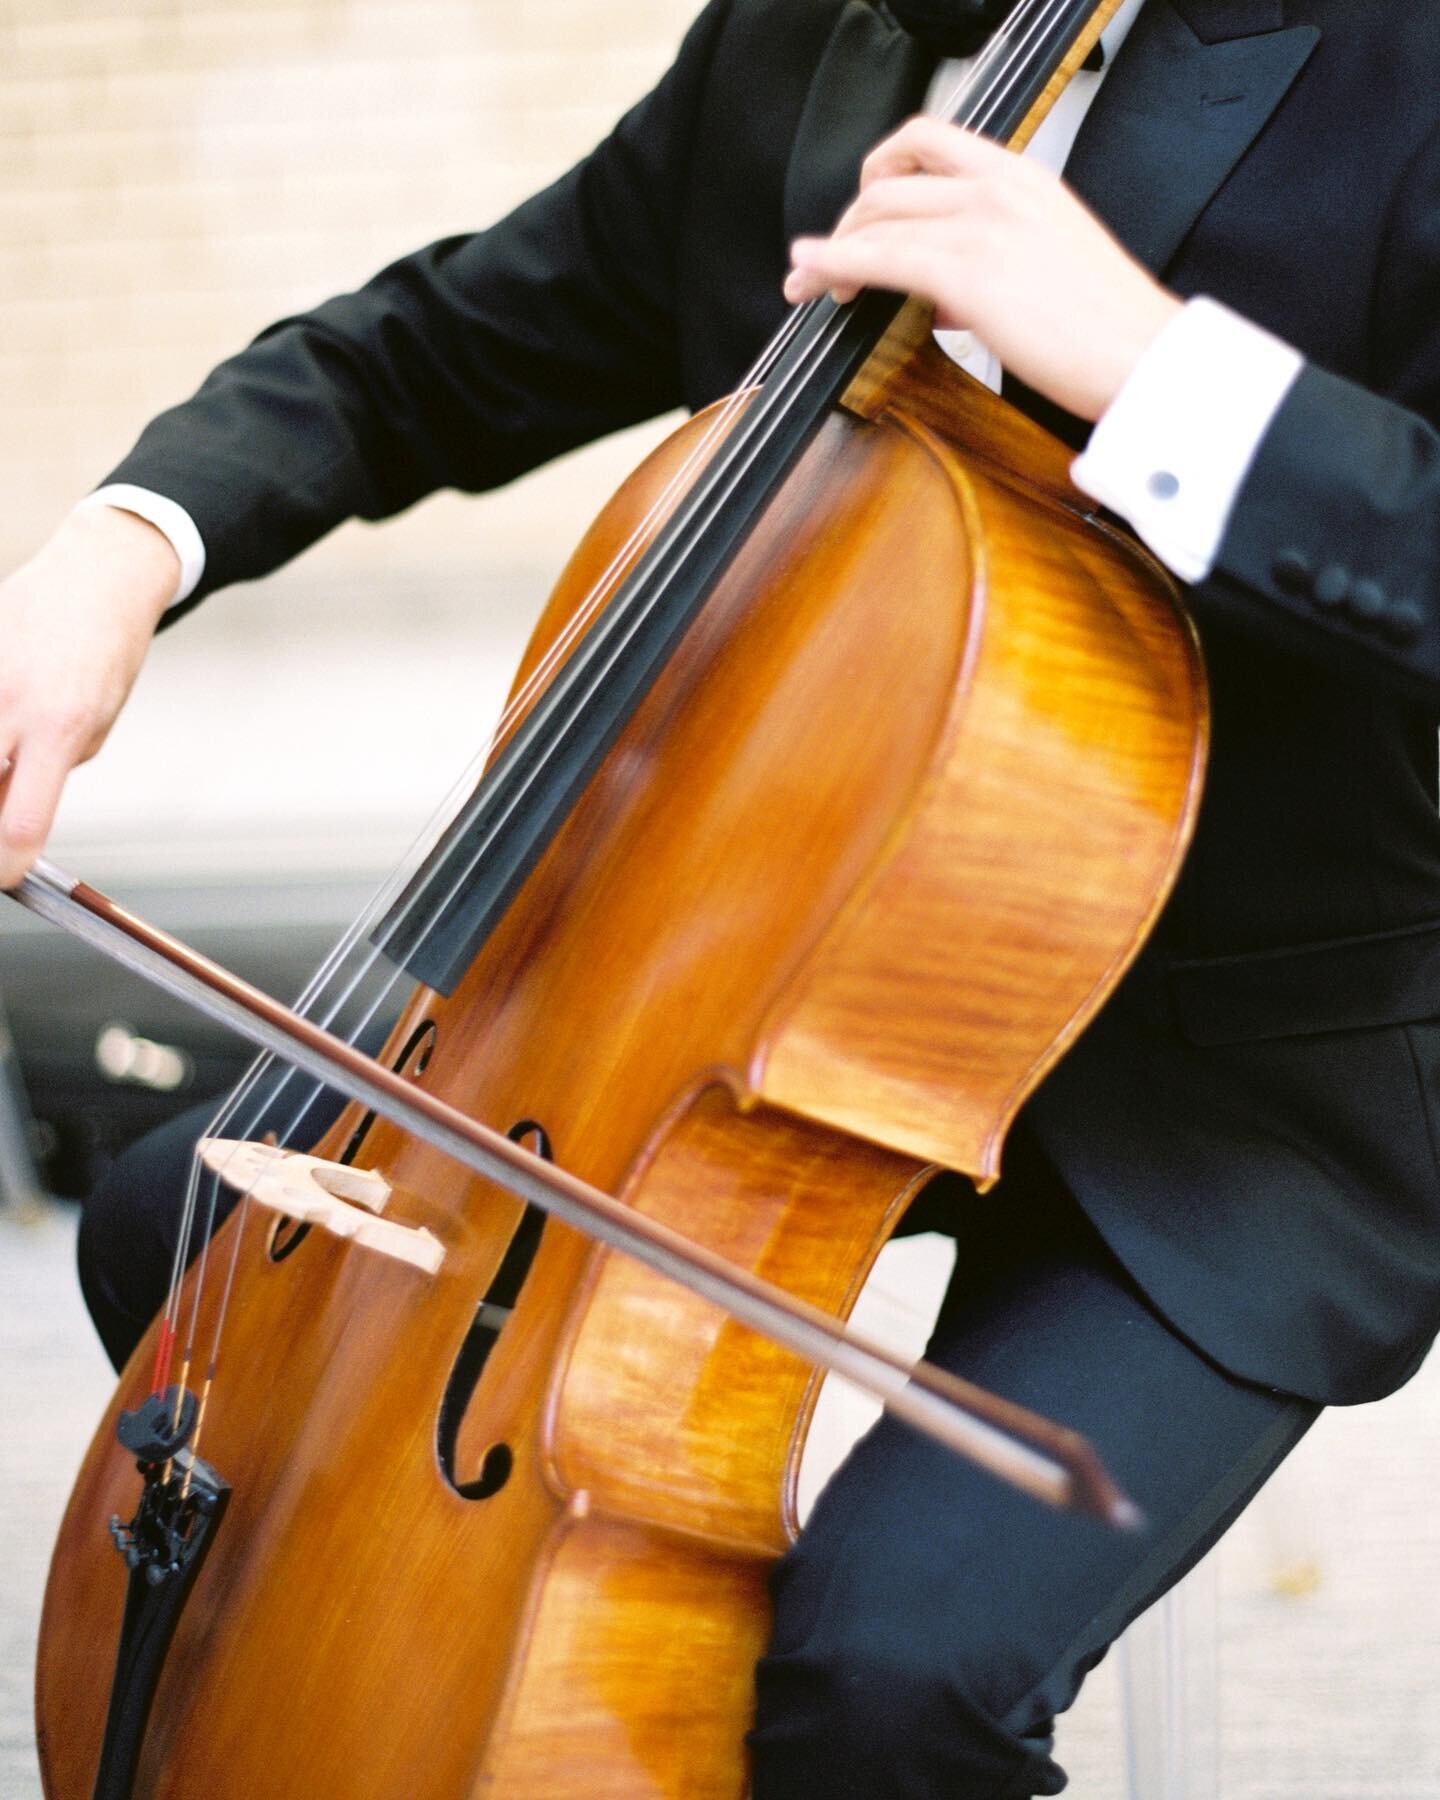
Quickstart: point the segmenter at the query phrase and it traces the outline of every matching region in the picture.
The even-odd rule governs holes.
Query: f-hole
[[[530,1202],[525,1208],[493,1278],[476,1311],[449,1378],[438,1418],[437,1451],[442,1470],[453,1489],[465,1499],[486,1500],[503,1488],[513,1468],[513,1453],[506,1443],[491,1444],[483,1456],[478,1474],[471,1480],[457,1479],[455,1456],[461,1425],[494,1347],[516,1304],[539,1247],[545,1221],[545,1211]],[[536,1121],[525,1119],[512,1126],[507,1135],[548,1162],[554,1160],[549,1137]]]
[[[432,1057],[438,1033],[434,1020],[427,1020],[418,1025],[409,1036],[392,1066],[397,1073],[410,1073],[415,1079],[423,1075]],[[268,1251],[271,1262],[281,1263],[298,1249],[310,1232],[311,1227],[280,1216],[276,1221],[271,1233]],[[364,1115],[350,1137],[338,1161],[344,1165],[352,1164],[378,1116],[370,1109]]]

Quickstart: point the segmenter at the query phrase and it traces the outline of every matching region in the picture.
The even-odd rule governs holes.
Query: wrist
[[[174,599],[181,581],[182,565],[174,546],[164,532],[139,515],[108,504],[77,506],[62,522],[40,556],[59,561],[67,577],[107,591],[114,603],[137,615],[153,629]]]
[[[1092,423],[1098,422],[1118,397],[1143,359],[1169,323],[1184,310],[1184,301],[1157,284],[1148,283],[1144,292],[1116,323],[1104,351],[1094,362],[1094,380],[1082,416]]]

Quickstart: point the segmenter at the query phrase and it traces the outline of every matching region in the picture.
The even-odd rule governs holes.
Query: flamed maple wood
[[[1197,644],[1161,571],[1086,515],[1059,446],[937,357],[922,310],[907,307],[802,460],[451,1000],[417,991],[393,1042],[435,1021],[426,1085],[498,1129],[538,1118],[564,1167],[842,1316],[903,1207],[937,1164],[992,1180],[1015,1108],[1113,988],[1174,878],[1197,807],[1207,719]],[[488,1500],[462,1499],[437,1458],[438,1412],[462,1342],[518,1224],[519,1203],[380,1122],[359,1158],[390,1186],[386,1218],[439,1239],[445,1254],[434,1275],[317,1233],[280,1264],[267,1255],[276,1222],[258,1211],[226,1228],[222,1252],[240,1237],[237,1292],[201,1450],[235,1489],[166,1661],[135,1787],[142,1800],[466,1800],[739,1800],[752,1662],[765,1634],[764,1568],[794,1530],[794,1477],[816,1386],[805,1367],[694,1299],[551,1224],[458,1428],[454,1476],[463,1485],[499,1443],[513,1453],[510,1476]],[[51,1800],[91,1793],[124,1587],[104,1522],[133,1510],[138,1481],[114,1439],[115,1414],[144,1396],[154,1343],[140,1347],[83,1466],[57,1544],[42,1629],[37,1701],[42,1771]],[[531,643],[520,678],[535,667],[714,420],[687,423],[624,486],[578,548]],[[1012,141],[1024,142],[1119,3],[1102,0]],[[313,1150],[333,1160],[357,1124],[352,1111]],[[212,1282],[201,1297],[201,1345],[220,1294]]]
[[[842,1315],[899,1213],[936,1164],[992,1178],[1015,1106],[1119,978],[1178,866],[1197,803],[1206,719],[1197,647],[1166,579],[1126,541],[1089,523],[1051,441],[931,354],[924,336],[824,428],[451,1001],[417,992],[394,1042],[430,1017],[439,1034],[423,1081],[496,1127],[540,1119],[562,1165]],[[236,1490],[167,1662],[136,1788],[148,1800],[263,1793],[277,1800],[740,1796],[750,1665],[765,1631],[764,1566],[792,1533],[794,1477],[815,1388],[807,1369],[694,1299],[552,1224],[461,1423],[455,1473],[463,1482],[499,1442],[515,1457],[505,1486],[482,1502],[460,1499],[436,1462],[437,1412],[460,1344],[518,1220],[518,1204],[380,1122],[359,1159],[391,1184],[386,1219],[435,1233],[446,1254],[434,1277],[317,1234],[279,1265],[266,1255],[274,1220],[252,1212],[203,1452]],[[113,1440],[113,1413],[95,1439],[61,1532],[47,1602],[38,1703],[46,1787],[53,1800],[88,1795],[102,1729],[123,1581],[102,1521],[133,1510],[137,1479]],[[686,424],[626,484],[575,553],[526,656],[532,668],[708,426]],[[117,1409],[144,1394],[151,1344],[122,1380]],[[335,1157],[356,1121],[347,1115],[315,1152]]]

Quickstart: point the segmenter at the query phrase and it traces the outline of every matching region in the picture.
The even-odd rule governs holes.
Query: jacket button
[[[1311,564],[1309,558],[1297,548],[1288,548],[1275,556],[1272,566],[1272,574],[1278,586],[1283,590],[1293,594],[1302,593],[1308,589],[1311,576]]]
[[[1389,610],[1387,597],[1378,583],[1367,579],[1355,583],[1350,593],[1347,605],[1350,612],[1358,622],[1369,623],[1380,620]]]
[[[1342,605],[1351,597],[1351,576],[1349,570],[1340,564],[1329,564],[1320,570],[1312,585],[1312,595],[1317,604],[1327,609]]]
[[[1419,636],[1424,624],[1424,615],[1420,607],[1414,601],[1401,601],[1388,609],[1381,622],[1385,635],[1398,644],[1411,643]]]

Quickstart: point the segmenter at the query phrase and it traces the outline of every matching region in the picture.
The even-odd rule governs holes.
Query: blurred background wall
[[[584,154],[666,66],[694,7],[691,0],[526,0],[4,0],[0,37],[0,573],[15,566],[124,453],[149,415],[187,395],[210,368],[272,320],[360,283],[390,259],[435,238],[484,226]],[[222,593],[157,641],[132,701],[101,756],[70,780],[52,854],[273,990],[293,993],[482,745],[531,622],[572,542],[663,424],[582,452],[494,496],[438,495],[384,526],[347,525],[271,580]],[[117,1145],[176,1105],[226,1087],[242,1065],[238,1045],[7,908],[0,908],[0,985],[36,1104],[47,1176],[67,1193],[84,1192]],[[178,1086],[154,1090],[129,1040],[180,1046],[163,1065]]]
[[[124,451],[149,414],[187,394],[212,364],[274,318],[357,284],[395,255],[439,236],[484,225],[581,155],[664,67],[694,7],[689,0],[528,1],[523,7],[478,0],[8,0],[0,22],[0,566],[11,568]],[[220,867],[266,855],[274,864],[385,863],[476,745],[481,720],[565,549],[642,446],[618,441],[479,503],[442,495],[382,529],[351,525],[260,589],[226,594],[164,640],[108,755],[74,782],[56,847],[122,867]]]

